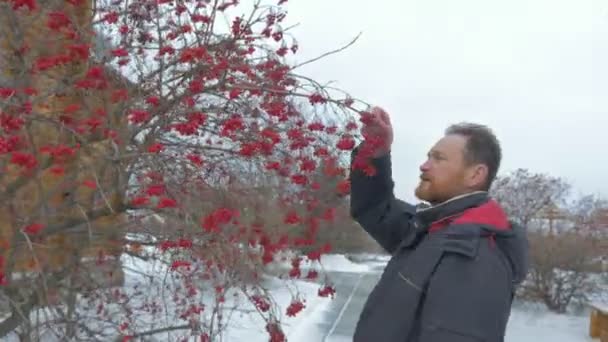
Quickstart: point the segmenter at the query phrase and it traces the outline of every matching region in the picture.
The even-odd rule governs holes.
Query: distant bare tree
[[[507,175],[498,177],[491,190],[492,194],[508,213],[510,219],[527,227],[530,246],[530,267],[528,277],[520,289],[519,295],[522,299],[542,302],[553,312],[564,313],[573,301],[584,301],[591,294],[598,290],[594,275],[597,270],[597,261],[601,253],[599,235],[593,233],[593,218],[605,202],[592,195],[581,196],[573,200],[569,199],[571,185],[563,179],[546,174],[533,173],[525,169],[519,169]],[[567,229],[552,229],[556,218],[567,224]],[[542,228],[547,220],[551,229],[545,230],[533,228]]]
[[[571,186],[564,180],[546,174],[536,173],[532,173],[526,169],[518,169],[504,176],[499,176],[494,183],[491,191],[493,196],[503,207],[511,219],[525,226],[527,226],[536,215],[548,205],[562,201],[570,190]]]
[[[574,220],[579,223],[578,227],[584,227],[589,229],[591,233],[595,233],[602,234],[604,226],[608,224],[608,215],[603,213],[608,213],[608,201],[595,195],[586,195],[576,199],[569,204],[568,208]]]

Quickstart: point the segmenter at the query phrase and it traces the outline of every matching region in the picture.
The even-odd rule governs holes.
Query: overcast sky
[[[491,126],[501,141],[504,155],[501,171],[505,172],[521,167],[562,177],[572,182],[577,191],[602,194],[608,198],[608,140],[605,136],[608,124],[608,3],[603,0],[520,0],[498,1],[476,0],[288,0],[289,21],[300,25],[292,31],[300,43],[299,60],[304,60],[343,45],[362,31],[362,37],[349,49],[299,70],[319,81],[336,81],[336,85],[356,97],[385,108],[391,115],[396,135],[393,151],[394,176],[397,196],[414,201],[413,191],[418,179],[418,166],[423,162],[427,151],[449,124],[462,121],[473,121]]]

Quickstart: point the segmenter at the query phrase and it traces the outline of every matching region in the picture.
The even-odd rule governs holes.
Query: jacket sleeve
[[[351,184],[350,207],[351,215],[387,252],[392,254],[406,236],[414,233],[411,227],[415,210],[414,206],[396,198],[393,191],[394,183],[392,178],[391,159],[390,153],[382,157],[371,160],[377,171],[374,176],[367,176],[360,170],[354,170],[352,164],[359,148],[358,146],[352,153],[350,179]]]

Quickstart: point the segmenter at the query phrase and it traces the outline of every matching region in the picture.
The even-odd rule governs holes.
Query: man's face
[[[451,198],[471,191],[480,186],[480,179],[483,166],[479,165],[468,165],[465,160],[465,150],[467,141],[466,137],[459,135],[447,135],[438,141],[428,153],[428,159],[420,167],[421,172],[419,185],[416,189],[415,194],[419,199],[435,204],[445,201]]]

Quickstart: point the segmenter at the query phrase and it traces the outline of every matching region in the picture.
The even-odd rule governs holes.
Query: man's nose
[[[424,172],[429,170],[430,166],[429,160],[427,159],[424,163],[420,165],[420,171]]]

